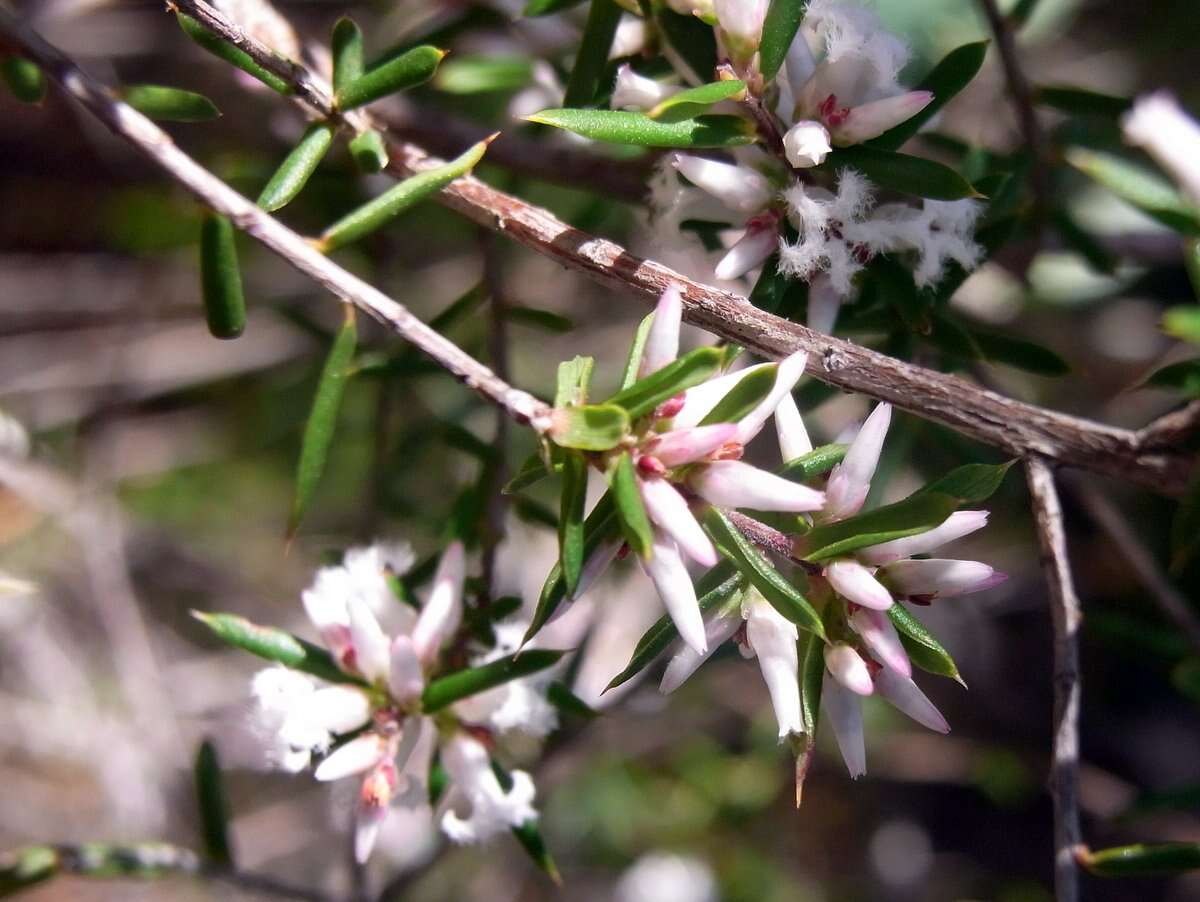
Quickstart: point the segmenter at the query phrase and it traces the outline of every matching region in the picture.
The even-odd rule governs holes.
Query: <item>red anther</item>
[[[462,724],[461,729],[482,744],[489,750],[493,749],[495,745],[495,738],[493,732],[489,729],[483,726]]]
[[[780,216],[777,210],[767,210],[754,215],[746,223],[747,229],[754,230],[774,229],[778,227]]]
[[[862,657],[868,669],[870,676],[874,679],[883,668],[883,665],[878,662],[872,657],[863,653]]]
[[[637,460],[637,469],[644,474],[654,476],[663,476],[666,472],[666,468],[659,459],[650,455],[642,455]]]
[[[731,442],[723,445],[710,455],[710,459],[715,460],[740,460],[744,452],[744,446],[737,442]]]
[[[746,624],[744,620],[739,626],[731,639],[739,646],[745,648],[750,648],[749,644]]]
[[[623,543],[616,554],[616,560],[624,560],[629,554],[631,549],[627,543]]]
[[[854,245],[852,252],[856,261],[861,264],[865,264],[871,259],[872,255],[870,248],[863,244]]]
[[[665,401],[656,409],[655,416],[664,419],[673,417],[678,414],[683,407],[685,398],[682,392]]]
[[[930,606],[936,596],[926,594],[928,595],[918,595],[908,596],[907,599],[911,603],[922,606]]]
[[[388,807],[398,782],[398,775],[394,763],[391,759],[385,758],[364,778],[361,788],[361,800],[365,805],[378,808]]]
[[[861,609],[861,606],[855,603],[850,601],[846,601],[848,616],[853,616],[857,611]]]

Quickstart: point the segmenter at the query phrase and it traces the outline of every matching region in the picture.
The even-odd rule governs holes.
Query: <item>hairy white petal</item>
[[[898,709],[914,720],[930,729],[943,734],[950,731],[949,723],[909,676],[893,672],[885,668],[876,675],[875,686],[879,693]]]
[[[826,715],[833,730],[840,751],[851,777],[856,779],[866,773],[865,745],[860,696],[846,689],[834,679],[824,679],[822,686],[821,708]]]
[[[764,511],[805,512],[819,510],[824,502],[823,493],[738,461],[717,461],[696,468],[689,477],[689,483],[696,492],[709,502],[721,507],[741,507]]]
[[[639,371],[640,376],[645,377],[655,372],[675,360],[678,354],[682,308],[682,300],[678,285],[672,284],[665,289],[658,302],[648,334]]]
[[[463,584],[465,573],[465,552],[461,543],[455,542],[449,545],[439,561],[428,600],[422,610],[412,633],[413,643],[419,660],[427,666],[435,660],[442,645],[454,634],[461,622]]]
[[[703,655],[690,646],[685,644],[673,655],[666,668],[659,688],[661,693],[668,694],[674,691],[681,685],[716,651],[718,647],[734,635],[743,621],[739,611],[736,608],[723,615],[718,615],[711,618],[705,623],[705,632],[708,649]]]
[[[655,477],[638,479],[638,487],[650,519],[676,543],[690,558],[707,567],[715,566],[719,558],[715,547],[693,514],[686,500],[666,479]]]
[[[706,654],[708,646],[703,618],[698,605],[694,587],[677,547],[673,541],[656,532],[651,558],[642,562],[643,567],[655,586],[682,639],[699,654]]]
[[[827,669],[837,682],[854,693],[861,695],[870,695],[873,691],[873,684],[869,670],[863,658],[849,645],[842,643],[835,643],[825,648],[824,657]]]
[[[952,514],[940,525],[926,532],[860,549],[854,554],[868,564],[879,564],[914,555],[928,553],[948,543],[971,533],[985,526],[988,518],[988,511],[960,511]]]
[[[440,826],[451,840],[458,843],[480,842],[537,818],[537,813],[532,804],[535,792],[532,781],[528,774],[520,770],[511,772],[512,785],[506,793],[492,769],[487,749],[477,740],[460,730],[442,745],[441,759],[457,793],[470,809],[465,816],[452,809],[443,813]]]
[[[371,711],[370,700],[364,691],[355,687],[338,685],[321,688],[313,693],[308,703],[311,717],[331,733],[336,734],[348,733],[362,726],[370,719]]]
[[[859,562],[849,559],[840,559],[832,562],[825,567],[823,574],[835,591],[850,601],[861,606],[884,612],[893,605],[893,600],[887,589],[879,582],[868,568]]]
[[[887,613],[867,608],[860,608],[850,617],[850,625],[862,638],[866,646],[879,661],[887,667],[905,676],[911,676],[912,668],[899,636]]]

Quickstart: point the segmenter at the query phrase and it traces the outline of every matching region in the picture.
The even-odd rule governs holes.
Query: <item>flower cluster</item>
[[[809,326],[832,332],[840,306],[856,294],[854,278],[876,254],[911,257],[918,288],[939,282],[950,260],[970,271],[983,255],[971,236],[983,207],[975,200],[925,201],[919,208],[906,203],[876,203],[874,186],[856,169],[841,165],[834,174],[817,169],[834,149],[869,142],[921,112],[933,99],[931,92],[905,90],[897,79],[909,56],[903,42],[885,30],[872,12],[853,3],[813,0],[789,50],[782,70],[766,86],[757,71],[757,53],[767,4],[756,0],[671,0],[672,8],[713,23],[724,57],[756,97],[763,116],[777,124],[781,146],[774,154],[762,145],[734,149],[728,162],[682,153],[665,158],[651,184],[655,235],[678,235],[687,221],[729,224],[733,238],[712,269],[716,279],[735,280],[755,270],[778,250],[780,272],[810,284]],[[650,110],[684,88],[653,79],[621,66],[611,100],[615,109]],[[694,78],[684,65],[670,57],[683,83]]]

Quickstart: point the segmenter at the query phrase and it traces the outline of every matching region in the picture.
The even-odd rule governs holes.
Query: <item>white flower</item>
[[[251,688],[254,704],[253,715],[255,731],[263,741],[267,763],[289,772],[299,772],[308,766],[314,753],[324,753],[330,746],[335,735],[352,731],[366,723],[370,716],[370,704],[365,692],[345,685],[322,688],[311,678],[283,667],[270,667],[255,674]]]
[[[1133,107],[1121,120],[1126,142],[1144,149],[1174,178],[1195,203],[1200,204],[1200,123],[1183,111],[1169,92],[1160,91],[1137,98]]]
[[[691,182],[722,202],[731,209],[749,215],[763,210],[771,200],[774,192],[770,183],[763,175],[751,168],[690,155],[676,153],[673,158],[674,167]]]
[[[825,499],[824,493],[738,461],[717,461],[696,469],[689,478],[689,485],[704,499],[720,507],[747,508],[764,511],[807,512],[820,510]]]
[[[441,761],[453,783],[442,802],[441,827],[448,837],[458,843],[480,842],[537,818],[537,813],[532,804],[536,790],[528,773],[517,770],[511,773],[511,788],[504,790],[492,768],[487,749],[478,741],[464,732],[457,732],[441,747]]]
[[[621,65],[618,69],[611,100],[611,108],[621,110],[648,111],[683,89],[677,86],[670,86],[636,73],[628,63]]]
[[[837,680],[825,679],[822,684],[821,708],[834,732],[838,747],[851,777],[856,779],[866,773],[865,754],[865,740],[863,726],[860,695],[846,688]]]
[[[426,665],[432,662],[442,646],[457,630],[462,618],[462,592],[464,576],[464,549],[461,543],[455,541],[444,552],[434,576],[431,592],[412,632],[413,646],[419,660]]]
[[[926,532],[864,548],[854,553],[858,558],[868,564],[881,564],[919,554],[924,554],[935,550],[943,545],[976,531],[986,525],[988,518],[988,511],[959,511],[952,514],[940,525]]]
[[[774,414],[774,418],[782,460],[787,463],[805,455],[814,449],[802,417],[790,391],[783,395]]]
[[[891,405],[882,402],[872,411],[851,443],[842,462],[832,470],[826,486],[826,504],[821,515],[824,520],[833,521],[840,520],[858,513],[866,499],[890,423]]]
[[[867,664],[854,648],[844,643],[835,643],[826,647],[824,651],[825,664],[829,673],[842,686],[859,695],[870,695],[874,690],[873,682]]]
[[[761,40],[763,25],[769,4],[769,0],[714,0],[714,10],[718,23],[719,34],[734,61],[745,64],[754,56]]]
[[[620,19],[609,50],[609,59],[616,59],[632,56],[639,53],[644,49],[647,42],[648,29],[646,21],[640,17],[624,13]]]
[[[877,574],[899,595],[929,599],[968,594],[991,588],[1006,579],[1006,574],[997,572],[989,565],[974,561],[925,559],[895,561],[882,566]]]
[[[859,635],[870,652],[886,667],[906,677],[910,677],[912,672],[910,660],[904,649],[898,633],[887,614],[883,611],[862,607],[851,615],[849,621],[850,625]]]
[[[719,896],[716,882],[711,869],[700,859],[671,853],[653,852],[642,856],[620,877],[615,890],[616,902],[717,902]]]
[[[789,163],[796,168],[808,168],[820,165],[832,149],[829,130],[820,122],[809,120],[802,120],[788,129],[783,139],[785,154]]]

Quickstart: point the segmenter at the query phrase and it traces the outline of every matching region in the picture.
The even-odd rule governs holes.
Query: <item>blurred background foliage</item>
[[[189,608],[236,610],[261,622],[296,623],[299,592],[326,557],[372,536],[403,537],[430,553],[464,515],[479,516],[478,477],[498,456],[514,467],[533,446],[515,429],[506,448],[494,444],[495,415],[463,387],[429,369],[373,323],[361,322],[362,345],[389,365],[350,380],[329,464],[302,531],[288,551],[283,540],[303,426],[338,307],[261,247],[241,246],[250,317],[242,340],[214,342],[200,316],[195,246],[201,210],[86,116],[53,94],[37,109],[0,99],[0,405],[33,433],[37,455],[119,506],[137,608],[133,613],[97,589],[86,546],[15,494],[0,493],[0,558],[4,571],[37,583],[34,596],[0,600],[0,849],[30,841],[163,838],[196,844],[188,767],[196,741],[237,717],[253,662],[221,650],[187,614]],[[778,745],[760,680],[727,648],[667,703],[646,683],[594,722],[567,724],[536,768],[544,831],[571,898],[641,900],[627,870],[649,853],[670,852],[704,863],[722,900],[1049,900],[1050,801],[1044,790],[1050,734],[1050,628],[1022,479],[1014,471],[992,501],[992,527],[962,550],[1012,574],[1001,588],[929,609],[927,620],[954,654],[970,688],[923,681],[955,728],[948,738],[919,732],[888,707],[868,705],[868,777],[853,785],[824,739],[798,812],[793,808],[790,757]],[[1196,653],[1147,599],[1147,591],[1083,501],[1098,492],[1118,505],[1135,534],[1164,562],[1172,505],[1088,474],[1064,478],[1072,552],[1084,606],[1083,808],[1085,834],[1094,847],[1140,840],[1200,840],[1200,683]],[[1193,300],[1176,246],[1154,225],[1082,178],[1063,176],[1071,211],[1095,234],[1139,242],[1139,260],[1102,275],[1072,250],[1012,246],[968,281],[953,302],[964,316],[1039,342],[1065,358],[1071,372],[1055,379],[982,363],[972,375],[1026,400],[1116,424],[1138,427],[1177,404],[1177,394],[1140,385],[1152,370],[1188,354],[1158,328],[1163,309]],[[506,306],[544,312],[508,317],[511,381],[544,397],[553,394],[554,362],[582,351],[599,357],[598,390],[614,384],[640,309],[425,202],[340,257],[427,321],[481,282],[486,252]],[[166,83],[205,93],[225,114],[218,122],[169,126],[181,145],[253,197],[304,127],[296,112],[272,94],[245,90],[226,67],[196,50],[157,3],[55,0],[35,6],[43,32],[106,81]],[[303,36],[323,40],[338,14],[353,13],[375,50],[425,39],[453,50],[442,76],[398,105],[418,138],[461,120],[546,138],[511,118],[514,98],[536,85],[536,66],[509,61],[482,92],[449,63],[480,53],[522,58],[527,42],[561,64],[574,18],[531,34],[513,27],[505,5],[405,1],[351,5],[312,0],[279,5]],[[1192,110],[1200,109],[1194,52],[1200,9],[1192,0],[1042,0],[1020,38],[1035,83],[1068,83],[1123,96],[1166,85]],[[241,864],[340,893],[352,880],[329,792],[308,780],[245,770],[233,754],[228,779]],[[488,849],[445,849],[396,885],[406,899],[538,899],[560,894],[507,839]],[[580,226],[641,250],[652,249],[633,206],[484,163],[476,173]],[[880,490],[887,501],[957,464],[996,455],[906,414],[888,438]],[[961,0],[877,0],[884,18],[913,44],[913,74],[987,30],[972,4]],[[977,146],[1009,151],[1019,143],[995,58],[949,109],[938,129]],[[284,217],[312,234],[379,190],[336,149]],[[151,885],[60,881],[30,892],[29,899],[228,898],[232,891],[173,879]],[[1087,881],[1087,899],[1184,901],[1200,895],[1197,879]],[[805,388],[820,403],[804,409],[816,438],[829,441],[866,412],[864,399]],[[525,543],[513,582],[539,584],[553,556],[532,502],[513,543]],[[487,360],[492,316],[483,304],[446,329],[463,348]],[[1115,144],[1112,123],[1047,115],[1045,122]],[[414,844],[374,863],[376,881],[429,856]],[[122,623],[144,620],[149,659],[140,657]],[[130,695],[128,679],[152,681],[161,695]],[[624,665],[629,645],[611,654],[610,676]],[[131,660],[150,660],[152,672],[129,671]],[[1195,599],[1196,572],[1179,583]],[[607,601],[633,590],[618,580]]]

